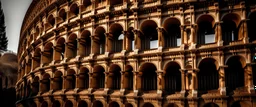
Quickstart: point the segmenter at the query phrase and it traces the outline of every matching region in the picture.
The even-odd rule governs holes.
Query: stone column
[[[109,77],[109,72],[104,72],[105,76],[104,90],[104,94],[108,94],[110,86],[109,88],[108,84],[108,80],[109,78],[108,75]]]
[[[220,22],[216,22],[215,33],[215,41],[217,42],[218,46],[223,46],[222,34],[221,23]]]
[[[180,26],[181,34],[181,45],[183,45],[187,43],[184,41],[187,41],[187,38],[184,33],[185,31],[185,26],[183,25]]]
[[[141,50],[139,49],[141,49],[141,45],[140,34],[140,30],[136,29],[138,30],[133,30],[134,36],[134,40],[135,44],[133,45],[135,45],[135,49]]]
[[[181,90],[182,96],[185,96],[186,86],[186,82],[187,84],[186,78],[185,69],[180,69],[181,75]]]
[[[164,39],[165,39],[163,34],[164,30],[162,27],[157,27],[158,35],[158,47],[164,47],[165,43]]]
[[[129,43],[128,40],[128,32],[126,31],[122,31],[122,32],[124,36],[123,42],[122,45],[122,50],[129,50],[128,43]]]
[[[252,65],[250,64],[248,64],[245,71],[247,75],[247,82],[248,92],[250,93],[254,93],[255,92],[253,82],[253,78]]]
[[[160,98],[162,96],[163,92],[162,93],[163,89],[163,83],[164,85],[163,80],[163,75],[164,71],[156,71],[157,75],[157,93],[159,96]]]
[[[220,66],[219,73],[220,78],[219,81],[220,94],[225,96],[226,94],[225,80],[225,68],[228,66]]]
[[[105,33],[106,40],[105,45],[105,52],[111,52],[112,50],[112,46],[113,48],[112,44],[113,36],[111,33]]]
[[[134,92],[134,96],[137,96],[139,92],[138,88],[138,84],[142,84],[137,82],[140,82],[138,80],[139,76],[139,72],[137,71],[132,72],[134,73],[134,81],[133,79],[134,83],[133,86]]]
[[[120,71],[121,75],[121,82],[120,91],[121,95],[124,95],[125,93],[124,81],[125,75],[126,72],[124,71]]]
[[[198,83],[197,80],[197,72],[199,72],[199,70],[193,70],[192,75],[192,95],[193,97],[197,97],[198,84],[197,86]]]

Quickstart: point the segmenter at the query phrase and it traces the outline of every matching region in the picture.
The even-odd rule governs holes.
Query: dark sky
[[[28,7],[30,4],[32,0],[1,0],[4,13],[5,17],[6,33],[6,34],[8,38],[8,50],[13,50],[11,51],[17,52],[18,43],[20,34],[20,30],[23,19]]]

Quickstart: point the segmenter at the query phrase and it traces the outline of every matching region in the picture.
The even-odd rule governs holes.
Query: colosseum
[[[256,84],[256,1],[254,0],[33,0],[26,14],[21,28],[18,52],[19,67],[18,76],[18,82],[16,83],[17,99],[16,105],[19,107],[256,107],[256,94],[254,88]]]

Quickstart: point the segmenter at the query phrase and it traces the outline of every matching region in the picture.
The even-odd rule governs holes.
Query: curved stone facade
[[[19,68],[18,77],[18,81],[16,85],[17,97],[17,107],[26,107],[232,107],[241,106],[245,107],[256,106],[254,86],[256,83],[255,73],[256,69],[254,60],[256,41],[256,4],[254,0],[210,0],[212,1],[204,0],[33,0],[26,14],[22,27],[18,51]]]

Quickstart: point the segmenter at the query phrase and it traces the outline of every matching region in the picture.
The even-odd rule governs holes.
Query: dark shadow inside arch
[[[141,81],[141,89],[144,91],[150,91],[157,90],[157,76],[156,71],[157,69],[154,64],[150,63],[146,63],[142,65],[140,69],[140,72],[142,72]]]
[[[73,103],[69,100],[65,102],[65,107],[73,107]]]
[[[171,62],[167,64],[165,71],[165,77],[164,75],[165,81],[165,91],[169,94],[173,94],[173,93],[181,91],[181,75],[180,68],[181,68],[179,64],[175,62]]]
[[[103,106],[102,102],[98,101],[94,101],[92,107],[103,107]]]
[[[256,35],[255,37],[256,33],[255,29],[256,21],[256,12],[254,12],[250,14],[249,18],[250,20],[248,22],[248,33],[249,41],[252,42],[256,40]]]
[[[154,105],[150,103],[146,103],[141,107],[154,107]]]
[[[108,107],[120,107],[118,103],[114,101],[110,103]]]
[[[236,89],[239,88],[244,87],[244,71],[242,63],[242,58],[239,56],[234,56],[230,58],[229,58],[226,65],[229,67],[225,68],[225,83],[227,90],[228,94],[232,94],[231,92]]]
[[[88,107],[88,105],[85,101],[81,101],[78,103],[78,107]]]
[[[55,100],[52,105],[52,107],[60,107],[60,102],[56,100]]]

